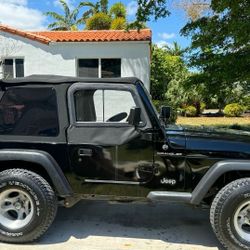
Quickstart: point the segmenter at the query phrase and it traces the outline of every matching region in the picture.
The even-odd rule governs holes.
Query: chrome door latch
[[[83,148],[79,148],[78,151],[78,155],[81,157],[91,157],[93,154],[93,150],[91,149]]]

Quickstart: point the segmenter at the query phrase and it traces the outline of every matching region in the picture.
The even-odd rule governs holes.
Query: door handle
[[[93,154],[93,150],[91,149],[82,148],[78,149],[78,155],[82,157],[91,157]]]

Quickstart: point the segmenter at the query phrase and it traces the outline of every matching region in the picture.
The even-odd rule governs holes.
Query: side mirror
[[[171,116],[171,107],[167,106],[163,106],[162,108],[161,106],[160,115],[160,119],[164,121],[167,121]]]
[[[127,120],[129,124],[134,126],[138,126],[141,120],[141,108],[135,107],[133,108],[131,108],[129,116]]]

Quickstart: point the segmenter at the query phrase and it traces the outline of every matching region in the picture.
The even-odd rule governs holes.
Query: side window
[[[81,77],[98,77],[98,70],[99,60],[97,59],[79,59],[78,62],[78,76]]]
[[[104,78],[121,77],[121,59],[101,59],[101,78]]]
[[[121,58],[97,59],[83,59],[83,58],[77,60],[77,75],[81,77],[100,78],[116,78],[121,77],[121,62],[122,64]]]
[[[9,89],[5,92],[0,101],[0,135],[12,135],[35,136],[57,136],[59,132],[59,126],[57,108],[56,91],[52,88],[22,88],[18,87]]]
[[[94,89],[90,90],[80,90],[76,91],[74,95],[75,103],[76,121],[81,122],[111,122],[126,123],[130,112],[130,109],[136,106],[132,95],[129,91],[111,90],[107,90]]]
[[[4,74],[4,78],[13,78],[24,77],[24,59],[5,59],[3,65]]]

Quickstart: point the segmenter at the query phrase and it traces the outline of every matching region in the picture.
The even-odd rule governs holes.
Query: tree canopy
[[[181,0],[177,1],[180,7],[186,11],[189,20],[181,32],[182,35],[191,37],[191,45],[186,54],[189,64],[197,73],[191,74],[188,78],[189,88],[196,88],[196,85],[204,85],[204,95],[211,100],[215,100],[222,107],[227,103],[229,99],[234,99],[236,95],[231,94],[237,89],[239,93],[249,93],[250,89],[250,4],[249,0]],[[164,17],[170,13],[166,9],[168,1],[150,1],[138,0],[139,7],[137,14],[137,22],[142,21],[146,21],[153,18],[156,19]]]
[[[182,30],[182,35],[191,36],[192,41],[190,48],[189,65],[199,70],[201,74],[197,74],[190,78],[190,82],[194,84],[205,83],[207,88],[207,91],[210,96],[216,95],[223,101],[225,98],[228,91],[232,91],[236,86],[240,85],[245,88],[249,88],[250,80],[250,8],[250,2],[247,0],[234,0],[230,1],[224,0],[212,0],[211,5],[212,15],[202,17],[194,21],[189,21]]]

